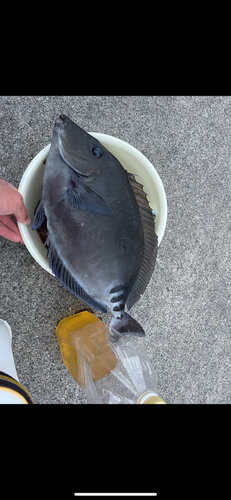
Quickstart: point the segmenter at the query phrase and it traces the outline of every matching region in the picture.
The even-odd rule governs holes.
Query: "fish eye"
[[[92,149],[92,151],[93,155],[97,158],[101,158],[103,156],[103,152],[99,147],[95,146]]]

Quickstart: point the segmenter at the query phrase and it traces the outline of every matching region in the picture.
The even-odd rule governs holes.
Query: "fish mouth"
[[[62,114],[60,114],[56,119],[55,123],[55,127],[57,128],[56,132],[58,136],[58,148],[59,154],[62,159],[74,172],[83,175],[84,177],[88,177],[85,175],[74,166],[71,162],[71,158],[72,154],[65,150],[65,149],[62,142],[61,135],[60,135],[63,128],[65,128],[69,123],[69,118]],[[87,159],[79,156],[75,155],[78,160],[83,161],[87,161]],[[69,162],[68,160],[69,157]]]
[[[68,125],[68,121],[66,120],[66,116],[62,114],[61,114],[56,118],[55,125],[59,128],[63,128],[67,126]]]

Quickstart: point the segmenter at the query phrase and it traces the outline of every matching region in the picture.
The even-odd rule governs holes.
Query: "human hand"
[[[18,228],[16,224],[12,220],[9,215],[13,216],[17,221],[27,225],[30,224],[31,221],[26,211],[22,195],[18,192],[17,188],[3,179],[0,179],[0,235],[9,240],[15,242],[20,242],[24,244]]]

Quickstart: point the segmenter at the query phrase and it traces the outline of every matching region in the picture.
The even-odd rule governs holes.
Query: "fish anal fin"
[[[154,269],[158,247],[158,238],[155,232],[155,224],[152,210],[149,204],[146,194],[143,190],[143,186],[137,182],[132,174],[127,174],[131,186],[137,201],[141,218],[144,236],[144,248],[142,260],[139,271],[127,295],[126,303],[129,310],[139,299],[144,292],[150,279]]]
[[[49,239],[49,244],[47,256],[49,260],[49,266],[56,277],[69,291],[75,295],[81,300],[90,306],[95,308],[103,313],[107,313],[107,306],[95,299],[86,292],[84,288],[80,286],[80,285],[73,276],[64,264],[60,258],[54,246]]]
[[[96,193],[87,185],[83,182],[79,181],[74,186],[70,184],[67,191],[68,195],[68,200],[70,204],[79,210],[83,210],[84,211],[103,215],[110,216],[115,215],[107,202],[106,202]]]

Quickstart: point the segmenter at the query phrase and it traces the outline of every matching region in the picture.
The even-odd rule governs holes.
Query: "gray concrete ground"
[[[22,175],[30,161],[44,146],[50,142],[55,118],[63,111],[85,129],[117,136],[139,149],[155,166],[164,184],[168,202],[168,220],[165,234],[160,247],[156,266],[150,283],[141,299],[132,309],[132,315],[140,321],[146,331],[146,338],[140,340],[158,373],[158,393],[168,403],[231,403],[230,369],[231,291],[230,279],[231,203],[231,97],[125,96],[93,96],[17,97],[5,96],[0,98],[0,176],[18,187]],[[17,372],[21,382],[30,392],[36,403],[88,403],[88,399],[80,390],[63,364],[54,329],[62,318],[77,312],[85,306],[38,265],[23,245],[15,244],[0,237],[0,316],[11,324],[13,335],[13,350]],[[94,312],[108,324],[111,316]]]

